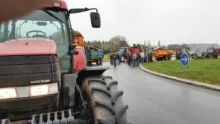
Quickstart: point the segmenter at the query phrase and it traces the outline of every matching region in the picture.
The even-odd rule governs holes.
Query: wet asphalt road
[[[128,115],[129,121],[133,124],[220,124],[220,92],[213,91],[192,86],[174,81],[154,76],[146,73],[142,71],[137,67],[130,67],[126,64],[122,64],[116,68],[112,67],[109,63],[104,63],[105,66],[110,66],[112,69],[105,71],[104,75],[112,76],[115,81],[116,79],[119,83],[119,88],[124,91],[124,102],[129,105]]]

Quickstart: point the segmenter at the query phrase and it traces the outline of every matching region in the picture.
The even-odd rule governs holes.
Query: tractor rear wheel
[[[94,124],[128,124],[127,119],[127,112],[128,106],[124,104],[122,99],[123,93],[123,91],[119,91],[117,86],[119,82],[115,81],[112,81],[112,77],[102,76],[96,76],[94,77],[89,77],[85,79],[83,85],[82,84],[82,89],[84,96],[87,94],[87,101],[88,105],[90,105],[93,111],[94,120]]]
[[[102,59],[99,59],[99,65],[102,65]]]
[[[99,65],[99,59],[96,60],[96,65]]]
[[[172,56],[170,54],[168,57],[168,60],[171,60]]]
[[[164,60],[169,60],[169,56],[165,56]]]
[[[92,65],[92,62],[88,62],[87,65]]]

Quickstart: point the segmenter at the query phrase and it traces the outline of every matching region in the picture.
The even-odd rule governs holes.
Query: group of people
[[[144,62],[144,55],[141,53],[132,52],[128,52],[127,55],[127,61],[130,67],[131,65],[135,66],[138,66],[139,64]]]
[[[141,63],[144,63],[144,55],[143,53],[129,52],[126,54],[126,59],[130,67],[132,64],[133,66],[137,66]],[[121,58],[122,56],[118,53],[112,53],[114,54],[110,54],[110,64],[114,65],[115,67],[121,63]]]

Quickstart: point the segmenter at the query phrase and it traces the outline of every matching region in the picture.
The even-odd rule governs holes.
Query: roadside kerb
[[[218,91],[220,91],[220,86],[217,86],[213,85],[200,82],[196,81],[194,81],[186,79],[176,77],[163,74],[149,70],[143,67],[141,63],[139,66],[139,67],[142,71],[158,76],[172,80],[178,81],[179,82],[188,84],[199,87],[213,90]]]

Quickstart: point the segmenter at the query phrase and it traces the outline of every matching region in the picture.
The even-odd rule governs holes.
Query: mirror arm
[[[96,8],[89,8],[85,7],[84,9],[85,10],[80,12],[83,12],[84,12],[92,10],[96,10],[96,13],[98,13],[98,9]],[[67,16],[68,14],[68,18],[69,17],[71,13],[68,11]],[[79,12],[77,12],[77,13],[81,13]]]
[[[89,10],[96,10],[96,13],[98,13],[98,9],[96,8],[89,8],[91,9],[86,8]]]

